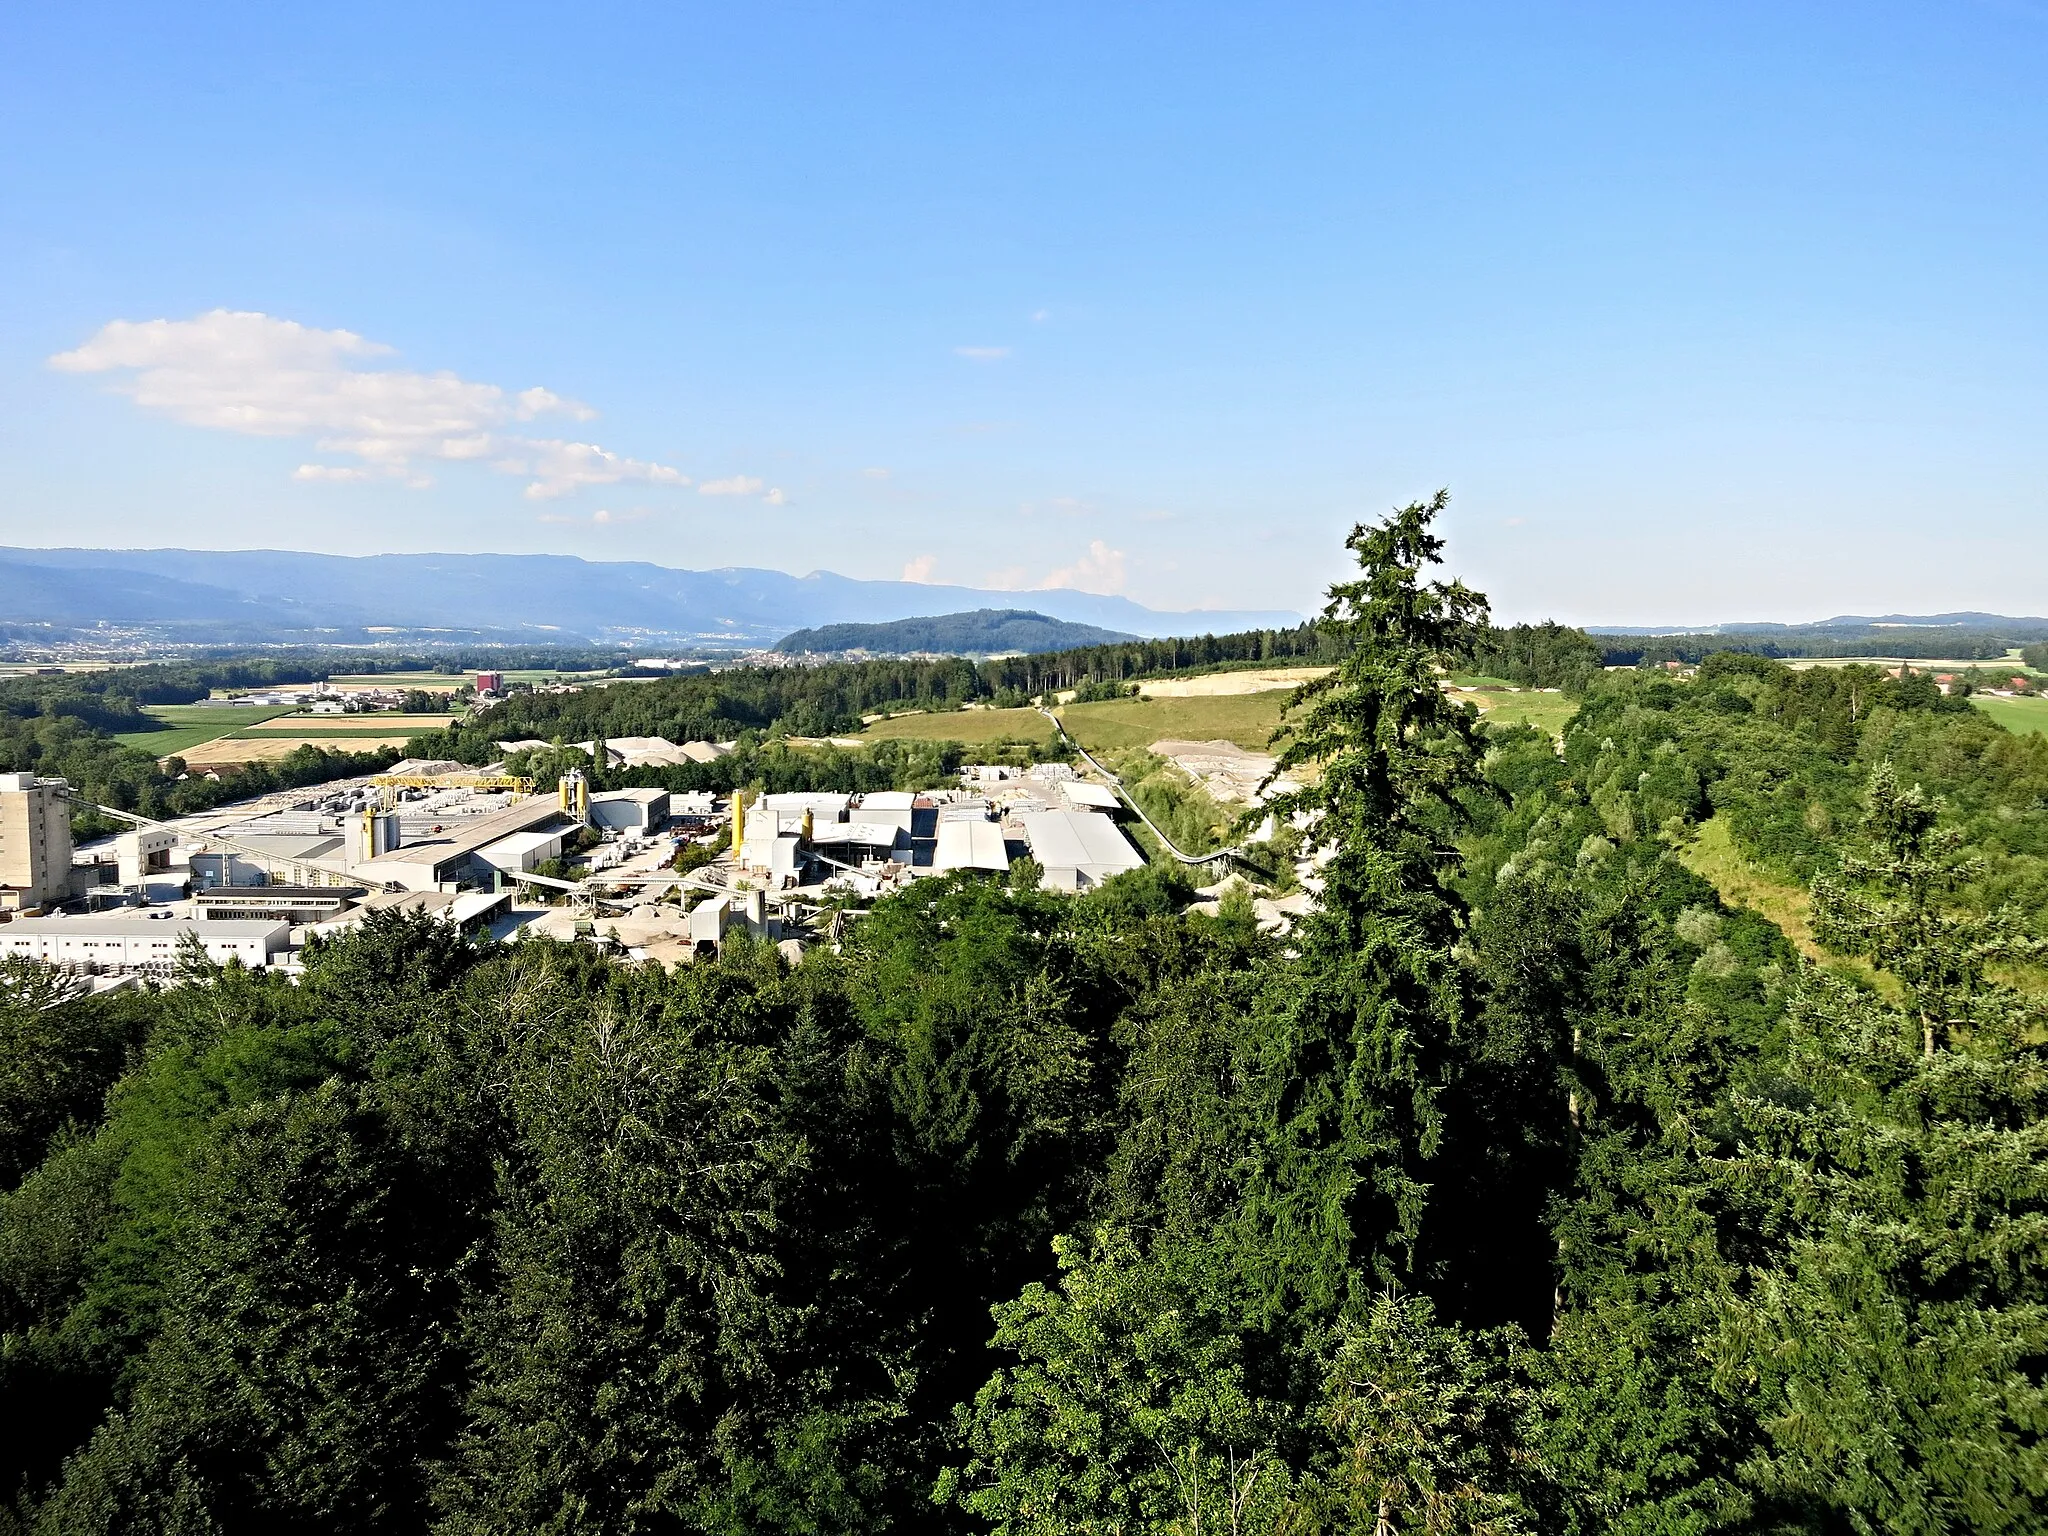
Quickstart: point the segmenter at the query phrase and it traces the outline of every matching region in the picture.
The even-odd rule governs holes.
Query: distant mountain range
[[[1034,611],[1013,609],[980,609],[972,612],[912,618],[877,624],[839,624],[801,630],[782,638],[774,649],[791,654],[862,651],[877,655],[928,653],[963,656],[986,656],[1013,653],[1039,653],[1134,640],[1138,636],[1052,618]]]
[[[750,568],[691,571],[638,562],[592,562],[569,556],[432,554],[347,557],[287,551],[0,549],[0,624],[80,629],[111,625],[190,643],[354,643],[397,639],[745,647],[770,643],[797,629],[844,623],[869,624],[988,608],[1015,595],[962,587],[857,580],[822,571],[803,576]],[[1296,626],[1302,615],[1286,611],[1155,611],[1123,597],[1051,589],[1030,594],[1041,616],[1125,635],[1164,637]]]

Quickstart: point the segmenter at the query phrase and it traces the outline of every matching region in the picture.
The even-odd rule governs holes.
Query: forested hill
[[[1137,640],[1137,636],[1055,619],[1027,609],[980,609],[974,611],[872,624],[839,624],[795,631],[777,643],[776,651],[793,654],[862,651],[877,655],[933,654],[971,657],[1054,651]]]
[[[1809,624],[1748,623],[1724,625],[1706,633],[1659,633],[1641,630],[1592,630],[1610,664],[1625,665],[1672,660],[1694,663],[1715,652],[1734,651],[1780,658],[1819,657],[1894,657],[1936,660],[1995,661],[2012,649],[2048,641],[2048,619],[2003,616],[1972,612],[1921,616],[1892,615],[1880,618],[1845,616]]]

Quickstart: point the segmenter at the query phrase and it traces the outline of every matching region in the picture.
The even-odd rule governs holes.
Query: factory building
[[[591,793],[589,797],[589,822],[596,827],[622,830],[634,835],[647,836],[665,826],[670,818],[670,793],[660,788],[629,788]]]
[[[365,893],[360,886],[330,886],[250,885],[218,887],[198,893],[193,899],[194,914],[203,922],[236,921],[307,925],[326,922],[349,910]]]
[[[345,868],[345,837],[337,833],[314,834],[288,833],[237,833],[230,844],[211,850],[194,852],[190,859],[191,877],[195,888],[257,886],[272,883],[300,885],[346,884],[349,878]]]
[[[514,833],[478,850],[476,859],[499,873],[528,873],[542,863],[559,858],[572,828],[563,825],[549,829]]]
[[[55,966],[112,971],[168,972],[175,968],[187,935],[197,938],[209,959],[224,964],[234,959],[251,968],[264,966],[289,945],[290,925],[284,921],[180,918],[158,915],[114,918],[54,917],[21,919],[0,928],[0,954],[22,956]]]
[[[145,884],[150,875],[168,872],[171,866],[171,855],[178,842],[177,834],[167,826],[136,827],[118,835],[115,841],[119,884],[133,888]]]
[[[973,814],[952,815],[947,813],[957,808],[949,807],[938,818],[932,868],[937,874],[959,869],[976,869],[999,873],[1009,870],[1010,857],[1001,826],[974,807],[960,808]]]
[[[1118,874],[1144,866],[1145,859],[1109,817],[1091,811],[1047,810],[1027,811],[1017,816],[1031,857],[1043,867],[1046,887],[1071,891],[1089,888]]]
[[[72,850],[69,785],[62,778],[43,778],[31,773],[0,774],[0,911],[35,912],[69,896]]]
[[[1146,862],[1108,813],[1119,805],[1110,789],[1076,780],[1017,784],[1000,810],[982,795],[876,792],[857,797],[826,793],[768,795],[735,811],[735,862],[741,870],[781,887],[842,875],[894,879],[966,869],[1006,873],[1013,859],[1028,853],[1045,869],[1047,884],[1066,890],[1082,890]]]
[[[351,877],[374,888],[393,886],[412,891],[433,891],[457,885],[492,884],[499,870],[478,854],[502,840],[564,822],[563,836],[573,829],[573,818],[565,817],[557,801],[542,795],[515,801],[503,808],[450,820],[443,829],[401,847],[350,864]]]

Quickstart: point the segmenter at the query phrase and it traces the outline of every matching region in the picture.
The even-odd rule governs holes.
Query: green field
[[[1146,747],[1159,740],[1228,740],[1251,751],[1266,752],[1290,690],[1274,689],[1255,693],[1123,700],[1065,706],[1060,713],[1069,733],[1089,750]]]
[[[860,734],[867,739],[953,740],[972,745],[985,744],[1007,739],[1049,742],[1053,738],[1052,726],[1033,709],[980,709],[908,714],[873,723]]]
[[[166,705],[150,707],[143,712],[164,723],[166,730],[124,733],[116,737],[121,743],[141,747],[163,758],[224,736],[231,735],[263,721],[293,712],[287,707],[229,708],[200,702],[192,705]]]
[[[1271,690],[1254,693],[1109,701],[1065,706],[1058,712],[1072,736],[1091,751],[1147,747],[1159,740],[1227,740],[1252,751],[1267,751],[1289,691]],[[979,710],[910,714],[874,723],[862,733],[867,739],[957,740],[971,745],[1007,739],[1050,740],[1051,727],[1031,709]],[[1527,723],[1557,735],[1578,706],[1564,694],[1529,693],[1489,694],[1485,717],[1500,723]]]
[[[1559,738],[1578,706],[1577,701],[1566,695],[1530,691],[1486,696],[1492,702],[1483,712],[1483,719],[1501,725],[1528,724]]]
[[[1971,702],[2010,731],[2019,734],[2048,734],[2048,697],[2018,698],[1987,698],[1973,695]]]

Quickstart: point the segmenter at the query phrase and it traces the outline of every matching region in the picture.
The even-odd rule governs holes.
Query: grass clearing
[[[1850,973],[1875,986],[1885,996],[1896,998],[1901,990],[1895,979],[1859,958],[1841,956],[1822,948],[1812,932],[1812,899],[1809,890],[1761,870],[1734,846],[1729,823],[1716,815],[1700,825],[1693,837],[1675,853],[1681,864],[1713,885],[1724,904],[1757,912],[1777,926],[1805,958],[1828,969]]]
[[[327,679],[330,686],[346,692],[380,688],[413,688],[442,691],[473,685],[476,672],[453,673],[420,671],[364,674],[334,674]],[[504,669],[482,668],[486,671],[497,670],[506,681],[536,684],[570,681],[595,681],[599,674],[592,672],[567,672],[548,669]]]
[[[381,674],[335,674],[327,680],[330,687],[342,690],[355,691],[381,688],[449,690],[473,684],[473,674],[458,674],[431,672],[397,672]],[[508,679],[519,674],[506,674]]]
[[[1260,692],[1151,699],[1128,699],[1066,706],[1059,712],[1068,732],[1086,748],[1109,750],[1148,746],[1160,740],[1227,740],[1256,753],[1270,751],[1270,739],[1279,722],[1286,693],[1277,689]]]
[[[958,710],[936,713],[910,713],[872,723],[860,733],[864,740],[899,739],[929,741],[957,741],[970,745],[984,745],[1006,740],[1026,740],[1043,743],[1053,740],[1052,725],[1034,709],[1023,708]]]
[[[1972,695],[1970,702],[2014,734],[2048,734],[2048,697],[1988,698]]]
[[[230,708],[204,703],[147,707],[144,713],[164,724],[164,730],[121,733],[114,738],[124,744],[140,747],[162,757],[181,754],[191,748],[255,726],[264,721],[290,713],[289,708],[273,707]]]
[[[1452,697],[1476,703],[1481,708],[1483,720],[1505,725],[1528,724],[1561,739],[1564,728],[1578,709],[1578,702],[1567,695],[1524,690],[1510,693],[1496,693],[1473,695],[1459,694]]]
[[[1288,694],[1285,687],[1270,686],[1253,691],[1198,693],[1064,705],[1058,712],[1069,733],[1090,751],[1147,748],[1161,740],[1228,740],[1252,752],[1268,752]],[[870,724],[862,733],[865,739],[957,740],[972,746],[1007,739],[1050,740],[1051,728],[1035,710],[973,710],[908,714]],[[1486,718],[1506,723],[1528,723],[1558,736],[1578,705],[1563,694],[1521,692],[1456,695],[1479,704]]]

